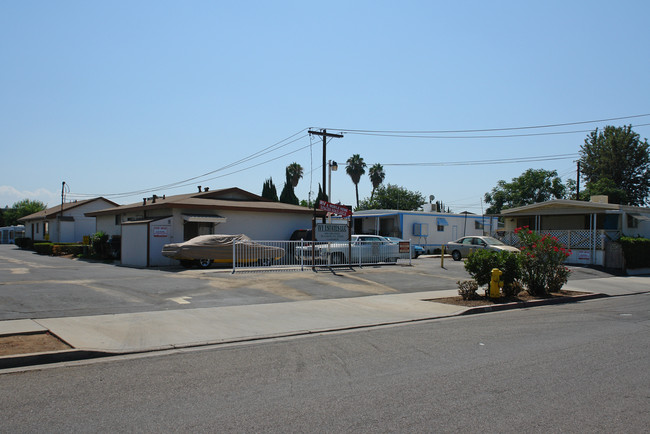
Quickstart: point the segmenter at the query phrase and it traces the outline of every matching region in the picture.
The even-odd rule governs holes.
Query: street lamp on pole
[[[328,175],[328,200],[329,202],[333,202],[331,195],[331,172],[333,171],[337,171],[338,167],[337,163],[335,161],[329,160],[328,163],[329,174]]]

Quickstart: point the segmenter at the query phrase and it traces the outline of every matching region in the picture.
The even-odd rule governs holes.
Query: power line
[[[498,159],[465,161],[443,162],[437,162],[425,163],[421,162],[415,163],[381,163],[382,165],[387,166],[455,166],[478,165],[510,164],[519,163],[559,160],[576,158],[579,154],[573,153],[571,154],[564,154],[545,156],[525,157]]]
[[[172,183],[144,189],[119,193],[97,194],[86,194],[76,193],[71,196],[80,197],[94,197],[99,196],[115,198],[126,197],[155,192],[164,189],[174,189],[187,186],[188,182],[197,180],[213,174],[252,160],[275,151],[298,141],[308,136],[307,134],[301,136],[292,140],[291,139],[308,129],[305,128],[300,131],[286,138],[248,156],[209,172],[193,177]],[[284,155],[241,170],[249,169],[299,151],[306,148],[302,147]],[[206,180],[211,180],[217,178],[207,178]],[[230,174],[240,172],[236,171]]]
[[[346,134],[352,134],[369,136],[388,137],[407,138],[430,139],[478,139],[501,138],[524,137],[559,135],[582,133],[590,132],[594,130],[590,129],[588,130],[558,131],[552,132],[535,133],[515,134],[487,135],[457,136],[423,135],[412,133],[414,134],[400,133],[394,133],[368,132],[349,132]],[[633,125],[631,127],[637,127],[650,125],[650,123]]]
[[[514,127],[479,129],[451,130],[437,130],[429,131],[407,130],[372,130],[346,129],[330,128],[346,133],[386,133],[390,134],[394,133],[401,134],[423,134],[462,133],[487,132],[533,129],[552,128],[566,126],[605,122],[617,120],[630,119],[650,116],[650,114],[643,114],[586,121],[539,125]]]
[[[518,127],[479,129],[424,131],[376,130],[342,129],[333,129],[350,134],[411,138],[444,139],[468,139],[518,137],[582,133],[593,131],[587,130],[502,135],[445,136],[420,135],[418,134],[464,133],[487,132],[519,130],[549,128],[645,117],[650,116],[650,114],[641,114],[636,115],[586,121]],[[151,193],[165,189],[171,189],[182,188],[199,179],[207,181],[231,175],[259,166],[305,149],[307,146],[295,150],[274,158],[225,174],[211,178],[203,179],[207,176],[235,167],[276,151],[309,136],[306,134],[296,138],[295,137],[312,128],[304,128],[290,136],[245,157],[206,173],[175,182],[154,187],[120,193],[94,194],[70,193],[70,197],[86,197],[101,196],[115,198]],[[441,163],[386,163],[385,166],[448,166],[471,165],[507,164],[575,158],[579,154],[562,154],[562,155],[491,160],[465,161]],[[650,125],[650,123],[633,125],[637,127]],[[313,168],[312,162],[312,172],[319,168]],[[310,148],[312,143],[310,138]]]

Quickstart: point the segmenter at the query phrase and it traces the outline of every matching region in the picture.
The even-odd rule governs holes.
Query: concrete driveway
[[[457,289],[456,281],[470,278],[461,263],[446,259],[442,269],[439,257],[419,257],[409,266],[407,261],[393,265],[350,268],[294,271],[242,272],[234,274],[225,269],[211,268],[206,270],[174,268],[135,269],[107,263],[42,256],[30,251],[19,250],[14,245],[0,245],[0,320],[49,318],[203,308],[346,298]],[[603,277],[608,274],[588,269],[576,269],[571,279]]]

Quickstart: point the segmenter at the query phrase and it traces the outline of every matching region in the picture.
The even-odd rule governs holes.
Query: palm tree
[[[293,188],[297,187],[299,181],[303,176],[303,169],[301,165],[295,162],[286,167],[287,172],[287,176],[289,179]]]
[[[382,184],[386,176],[382,165],[376,162],[369,170],[369,175],[373,188],[371,194],[371,202],[374,195],[375,190]]]
[[[347,160],[346,173],[351,177],[352,181],[355,185],[356,196],[356,200],[357,208],[359,205],[358,184],[361,178],[365,173],[366,164],[363,159],[359,154],[355,154]]]

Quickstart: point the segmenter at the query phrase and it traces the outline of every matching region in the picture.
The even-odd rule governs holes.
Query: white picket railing
[[[621,237],[621,231],[603,230],[592,231],[590,230],[543,230],[537,232],[541,235],[547,235],[556,237],[560,242],[570,249],[590,249],[594,248],[598,250],[604,249],[604,244],[606,239],[617,240]],[[507,232],[497,232],[494,237],[509,245],[517,247],[521,247],[521,243],[517,234],[511,231]]]
[[[344,266],[361,266],[371,264],[394,264],[399,258],[411,260],[412,254],[406,253],[399,253],[399,244],[355,241],[317,242],[305,241],[256,241],[234,242],[233,247],[233,274],[236,270],[251,269],[284,269],[299,269],[304,270],[305,267]],[[413,246],[409,241],[409,251],[412,252]]]

